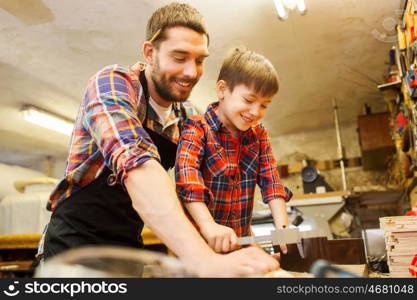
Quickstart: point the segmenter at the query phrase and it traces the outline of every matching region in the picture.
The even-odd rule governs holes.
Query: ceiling
[[[222,59],[230,47],[243,45],[268,57],[276,67],[281,79],[281,88],[267,112],[264,122],[270,131],[272,137],[324,128],[333,127],[332,97],[338,100],[342,124],[356,122],[357,115],[362,113],[365,102],[375,110],[384,110],[384,105],[376,86],[384,82],[387,70],[388,52],[395,36],[394,27],[404,0],[306,0],[308,12],[304,17],[293,11],[285,22],[278,20],[272,0],[192,0],[187,2],[194,6],[205,16],[211,36],[210,55],[205,66],[205,73],[191,95],[191,101],[202,109],[215,99],[214,86]],[[144,31],[147,19],[156,8],[170,2],[150,0],[0,0],[0,135],[0,161],[23,165],[47,155],[62,158],[66,156],[69,137],[27,123],[20,118],[19,110],[23,104],[32,104],[70,118],[74,119],[88,78],[104,66],[111,64],[131,65],[141,59],[140,47],[144,39]]]

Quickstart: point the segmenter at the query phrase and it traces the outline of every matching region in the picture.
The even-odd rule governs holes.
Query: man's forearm
[[[213,254],[212,250],[207,246],[205,242],[192,225],[185,215],[176,194],[173,183],[161,165],[155,160],[149,160],[140,166],[128,172],[128,176],[125,181],[125,185],[132,200],[133,206],[146,224],[167,246],[182,259],[189,260],[193,258],[200,259],[202,255],[209,255]]]

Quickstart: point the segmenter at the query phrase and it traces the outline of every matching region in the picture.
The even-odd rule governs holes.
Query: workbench
[[[33,234],[29,233],[27,234],[18,234],[0,235],[0,278],[5,277],[32,277],[36,264],[36,260],[35,256],[37,252],[38,243],[41,237],[41,234],[35,233]],[[149,228],[145,227],[142,232],[142,236],[146,249],[163,251],[167,249],[163,244]]]
[[[12,234],[8,235],[0,235],[0,278],[5,277],[32,277],[36,261],[35,256],[37,249],[38,242],[41,236],[40,234]]]

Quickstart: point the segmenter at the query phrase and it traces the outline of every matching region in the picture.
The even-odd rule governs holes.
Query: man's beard
[[[160,97],[167,101],[176,102],[183,102],[187,100],[190,94],[193,87],[197,82],[199,80],[181,80],[190,82],[191,87],[189,92],[188,92],[182,96],[176,96],[170,87],[170,82],[175,82],[175,77],[168,78],[165,76],[161,75],[159,60],[157,57],[155,63],[151,76],[152,80],[155,87],[156,92],[158,93]]]

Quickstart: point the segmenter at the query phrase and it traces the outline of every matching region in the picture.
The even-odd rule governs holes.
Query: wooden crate
[[[390,133],[390,118],[388,113],[380,113],[376,114],[362,115],[358,117],[358,123],[359,139],[362,155],[362,163],[364,170],[378,170],[385,169],[388,156],[395,152],[395,146]]]

